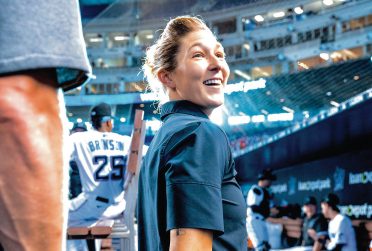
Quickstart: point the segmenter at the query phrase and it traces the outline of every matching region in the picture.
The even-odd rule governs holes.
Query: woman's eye
[[[223,58],[225,58],[225,54],[221,52],[217,53],[216,52],[216,57]]]
[[[203,54],[201,53],[194,53],[193,56],[193,58],[203,57]]]

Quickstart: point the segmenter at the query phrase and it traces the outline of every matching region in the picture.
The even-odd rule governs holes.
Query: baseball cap
[[[276,179],[276,175],[272,174],[272,173],[271,169],[266,169],[262,171],[258,176],[258,180],[268,180],[275,181]]]
[[[306,205],[317,205],[317,201],[315,197],[311,196],[307,196],[309,197],[306,197],[303,204]]]
[[[326,203],[333,207],[337,207],[337,205],[338,205],[340,201],[338,196],[337,195],[333,193],[329,193],[326,197],[323,198],[322,202]]]
[[[75,122],[73,125],[73,126],[72,130],[79,129],[85,130],[86,132],[87,128],[86,126],[85,123],[81,122]]]
[[[109,104],[105,103],[100,103],[92,108],[90,112],[91,119],[101,119],[101,122],[105,122],[113,118],[114,118],[111,113],[111,107]]]

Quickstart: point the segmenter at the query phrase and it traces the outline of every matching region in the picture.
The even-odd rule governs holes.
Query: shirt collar
[[[161,110],[161,119],[163,122],[165,118],[169,115],[175,113],[182,113],[191,115],[205,118],[209,119],[207,115],[203,113],[201,107],[189,101],[185,100],[180,100],[176,101],[170,101],[162,105]]]

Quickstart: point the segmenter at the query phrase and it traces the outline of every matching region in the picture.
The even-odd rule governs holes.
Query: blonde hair
[[[161,69],[171,73],[177,66],[176,56],[179,50],[181,39],[191,32],[201,30],[211,31],[204,22],[203,20],[197,17],[189,16],[179,16],[169,21],[159,38],[155,43],[147,49],[146,54],[145,61],[142,68],[146,82],[147,81],[149,89],[156,95],[159,100],[159,106],[166,102],[168,98],[165,87],[156,76]]]

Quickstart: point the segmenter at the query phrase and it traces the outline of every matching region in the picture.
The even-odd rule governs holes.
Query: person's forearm
[[[171,230],[170,237],[170,251],[186,251],[190,250],[197,251],[205,251],[212,250],[212,244],[213,236],[211,231],[199,229],[181,228],[179,229],[175,229]]]
[[[314,243],[313,247],[313,251],[318,251],[322,250],[325,246],[327,238],[327,236],[321,235],[319,236],[318,236]]]
[[[316,241],[315,240],[312,251],[321,251],[321,250],[323,246],[320,242]]]
[[[45,250],[53,250],[58,251],[62,249],[63,226],[62,185],[63,178],[62,163],[62,127],[60,119],[55,76],[52,71],[37,71],[30,73],[25,73],[0,77],[0,157],[1,161],[0,170],[0,216],[1,220],[0,229],[0,241],[6,250],[28,251]]]

